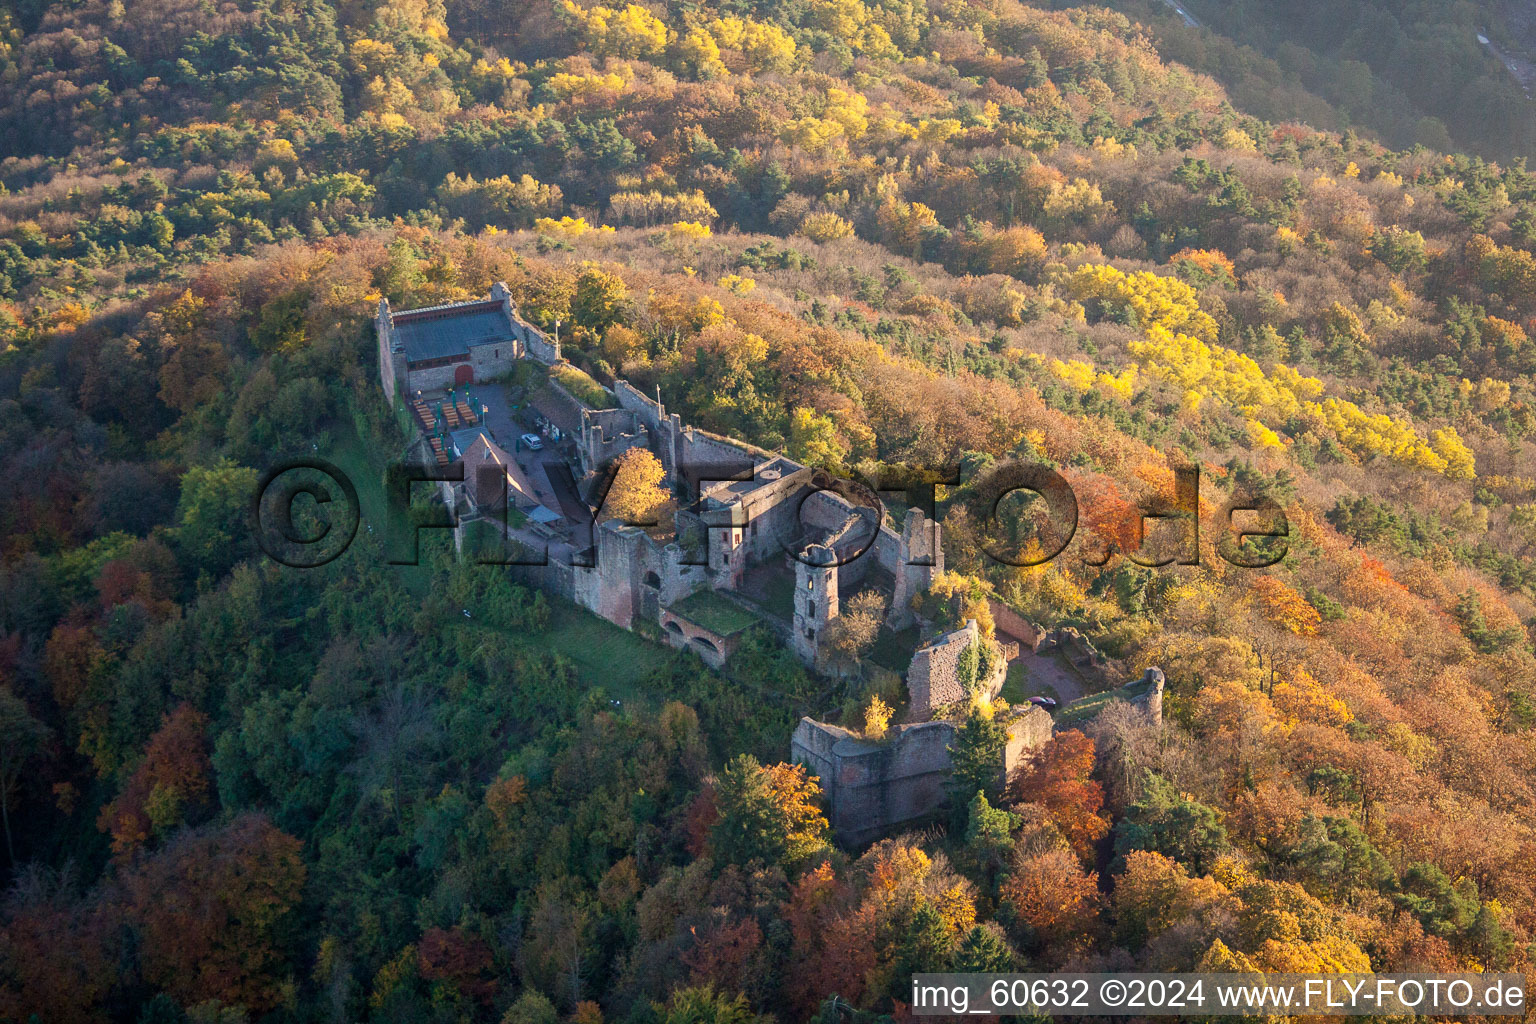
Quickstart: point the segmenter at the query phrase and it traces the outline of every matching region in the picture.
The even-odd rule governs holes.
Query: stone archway
[[[471,363],[462,363],[457,365],[454,376],[454,387],[460,387],[474,383],[474,372]]]

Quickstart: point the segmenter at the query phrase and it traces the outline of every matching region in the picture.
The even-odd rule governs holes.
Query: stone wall
[[[405,366],[403,350],[399,350],[394,340],[390,305],[387,298],[381,298],[376,312],[375,323],[377,354],[382,389],[391,402],[404,384]]]
[[[901,629],[915,622],[914,599],[931,588],[933,579],[945,570],[941,529],[937,522],[928,519],[920,509],[913,508],[907,512],[897,546],[896,563],[892,569],[895,584],[887,622],[892,629]]]
[[[501,299],[511,324],[514,337],[521,343],[524,354],[546,365],[552,366],[562,360],[559,344],[532,325],[521,319],[515,306],[511,301],[509,291],[504,283],[498,282],[492,287],[491,298]]]
[[[799,524],[799,493],[808,483],[810,470],[796,467],[788,472],[781,471],[777,479],[765,480],[742,497],[741,504],[744,516],[746,556],[750,562],[759,563],[782,557],[802,531]]]
[[[414,392],[446,390],[455,386],[455,376],[457,368],[464,363],[453,363],[446,365],[420,369],[412,368],[407,370],[404,382],[410,397],[414,397]]]
[[[661,403],[646,396],[624,380],[615,380],[611,389],[621,408],[635,415],[639,422],[647,428],[653,439],[653,449],[661,460],[669,480],[675,479],[678,465],[676,438],[682,431],[681,418],[676,415],[668,415]]]
[[[721,668],[725,662],[735,651],[740,641],[739,635],[723,636],[698,624],[670,609],[665,608],[660,611],[662,634],[670,645],[678,649],[691,651],[712,667]]]
[[[954,725],[946,721],[896,727],[879,743],[866,741],[845,729],[803,718],[795,730],[791,744],[791,758],[819,778],[829,810],[829,820],[839,842],[852,847],[873,841],[900,825],[915,824],[934,815],[945,805],[952,764],[949,748],[954,738]]]
[[[901,536],[882,522],[868,555],[876,564],[888,572],[893,579],[899,579],[902,559]]]
[[[635,447],[650,448],[651,434],[647,427],[632,413],[624,409],[586,410],[582,420],[581,436],[577,447],[582,471],[586,474],[594,473],[612,459]]]
[[[1022,648],[1036,651],[1044,637],[1044,632],[1008,606],[994,599],[988,598],[988,605],[997,631],[1008,635],[1018,640]]]
[[[1010,780],[1029,758],[1050,739],[1054,731],[1053,721],[1050,713],[1034,705],[1022,705],[1011,709],[1005,725],[1008,735],[1004,753],[1003,775],[1005,781]]]
[[[965,650],[984,642],[981,631],[975,620],[971,618],[961,628],[934,638],[915,650],[907,675],[907,683],[910,697],[908,721],[926,721],[940,708],[958,702],[968,696],[962,677],[961,663]],[[978,686],[988,698],[995,696],[1006,680],[1007,662],[998,656]]]
[[[1073,627],[1063,627],[1051,631],[1039,640],[1036,646],[1037,653],[1057,652],[1065,665],[1080,678],[1087,690],[1091,692],[1104,688],[1118,673],[1119,669],[1085,637]]]
[[[560,417],[560,421],[557,425],[573,424],[578,431],[588,408],[583,403],[563,387],[553,376],[546,381],[548,400],[555,408],[550,410]],[[542,394],[536,394],[535,398],[540,402],[547,401]],[[546,416],[547,419],[554,419],[554,416]],[[581,468],[587,473],[586,466]]]
[[[662,566],[658,574],[660,578],[660,602],[665,605],[673,604],[708,586],[707,566],[683,563],[683,552],[681,546],[674,542],[666,546],[663,552]]]
[[[521,344],[511,339],[504,339],[484,345],[470,347],[470,361],[474,374],[474,381],[478,383],[490,380],[510,372],[519,360]]]
[[[776,457],[774,453],[747,442],[712,433],[695,427],[683,427],[679,439],[679,453],[685,464],[695,463],[702,465],[737,462],[746,459],[770,460]]]
[[[1166,682],[1165,674],[1161,668],[1154,666],[1145,670],[1139,682],[1145,685],[1143,692],[1131,698],[1129,703],[1145,712],[1154,723],[1161,724],[1163,699]]]
[[[880,743],[869,741],[844,728],[803,718],[791,738],[791,759],[819,778],[828,809],[828,817],[838,841],[846,846],[861,846],[904,827],[916,826],[935,818],[948,806],[955,724],[946,720],[895,726]],[[1037,708],[1022,709],[1005,724],[1009,735],[999,776],[1011,773],[1051,736],[1051,716]]]

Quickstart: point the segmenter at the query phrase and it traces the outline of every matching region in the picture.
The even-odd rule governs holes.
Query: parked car
[[[1049,710],[1054,709],[1057,705],[1057,701],[1051,698],[1043,696],[1034,696],[1028,698],[1028,702],[1042,708]]]
[[[534,451],[542,450],[543,446],[542,440],[537,434],[531,433],[523,433],[520,439],[524,448]]]

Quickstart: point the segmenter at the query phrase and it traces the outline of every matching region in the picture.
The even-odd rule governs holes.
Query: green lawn
[[[1019,704],[1034,696],[1044,696],[1060,702],[1060,696],[1053,686],[1048,684],[1032,681],[1027,667],[1022,663],[1016,662],[1010,666],[1000,696],[1011,704]]]
[[[673,605],[671,610],[689,620],[721,636],[728,636],[746,629],[760,621],[756,616],[728,600],[707,590],[696,593]]]
[[[348,420],[338,420],[332,426],[333,442],[328,450],[320,452],[320,456],[332,462],[348,476],[358,493],[362,521],[359,525],[359,533],[365,533],[370,526],[382,547],[388,530],[387,503],[384,481],[384,460],[365,449]],[[427,530],[422,532],[419,547],[421,563],[415,566],[395,565],[385,566],[390,572],[400,572],[403,585],[417,598],[424,596],[430,585],[431,573],[425,566],[429,553],[439,547],[451,547],[452,541],[447,530]],[[356,544],[346,557],[376,557],[372,554],[360,554],[367,549]],[[377,557],[388,557],[381,551]]]
[[[1145,683],[1139,679],[1124,686],[1085,696],[1061,709],[1056,716],[1057,727],[1068,725],[1079,725],[1094,717],[1110,703],[1117,700],[1124,700],[1128,701],[1145,693],[1147,688]]]
[[[551,648],[570,659],[576,666],[582,682],[587,686],[600,686],[612,695],[626,700],[645,699],[646,695],[637,686],[640,680],[667,662],[674,654],[671,650],[643,639],[563,600],[553,599],[550,603],[550,625],[547,637]]]
[[[618,627],[568,602],[552,598],[549,630],[544,639],[550,648],[572,660],[585,687],[601,687],[615,697],[627,700],[643,700],[646,695],[637,687],[638,681],[666,663],[674,652]],[[356,488],[364,524],[372,524],[376,535],[382,540],[386,526],[386,503],[383,461],[375,458],[361,443],[347,421],[333,423],[334,442],[321,455],[346,473]],[[400,573],[404,585],[416,597],[425,596],[432,582],[432,572],[426,564],[434,545],[452,545],[448,530],[428,530],[421,533],[421,566],[387,566],[388,571]],[[481,537],[498,543],[500,531],[485,523],[471,523],[465,557],[475,558],[471,543]],[[374,557],[357,544],[345,557]]]

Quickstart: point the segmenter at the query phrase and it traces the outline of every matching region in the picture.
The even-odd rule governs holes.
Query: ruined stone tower
[[[1154,723],[1161,724],[1163,700],[1167,677],[1161,668],[1154,666],[1144,670],[1141,682],[1145,684],[1145,692],[1140,696],[1133,699],[1132,703],[1142,708]]]
[[[794,649],[804,662],[814,665],[818,663],[817,654],[826,629],[839,615],[838,592],[838,570],[834,551],[825,545],[812,545],[806,549],[796,563],[793,627]]]
[[[935,577],[944,571],[944,560],[940,525],[937,521],[929,520],[919,508],[912,508],[907,512],[900,540],[898,560],[894,570],[895,583],[887,622],[892,629],[903,629],[915,620],[912,603],[914,597],[929,590]]]

